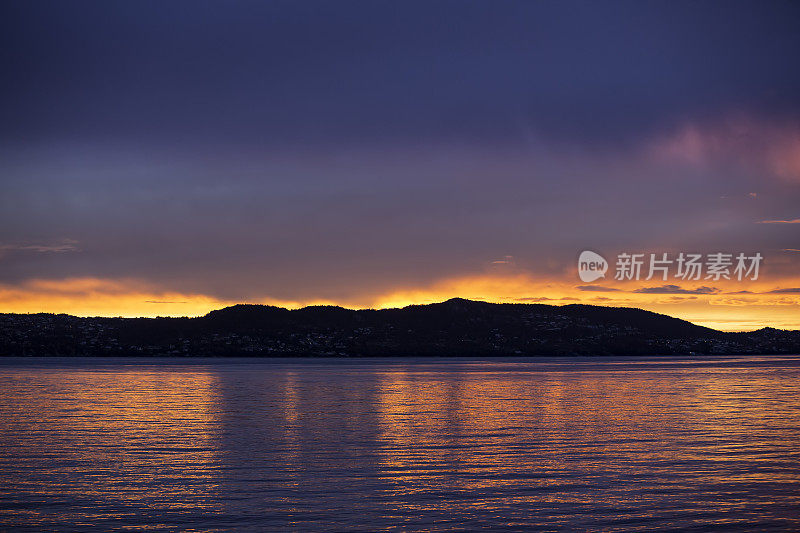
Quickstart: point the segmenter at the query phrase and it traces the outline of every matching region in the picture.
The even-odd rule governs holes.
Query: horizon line
[[[590,304],[570,302],[561,304],[536,302],[495,302],[484,300],[459,297],[452,297],[440,301],[421,303],[414,303],[399,307],[385,307],[381,308],[369,307],[350,307],[334,304],[313,304],[297,307],[286,307],[272,304],[241,302],[210,310],[203,314],[175,316],[142,316],[106,315],[82,315],[67,313],[57,313],[44,311],[21,313],[0,311],[0,315],[43,315],[66,316],[84,319],[98,318],[133,320],[140,319],[150,320],[163,319],[186,319],[203,318],[215,312],[240,306],[264,307],[278,309],[290,312],[314,308],[333,308],[356,312],[363,311],[388,311],[443,304],[454,300],[491,305],[520,305],[554,307],[567,307],[571,306],[594,307],[609,309],[627,309],[650,313],[675,319],[715,331],[729,333],[758,331],[764,329],[775,329],[785,331],[800,331],[800,329],[787,329],[765,325],[748,330],[742,329],[725,330],[703,325],[687,319],[638,307]]]

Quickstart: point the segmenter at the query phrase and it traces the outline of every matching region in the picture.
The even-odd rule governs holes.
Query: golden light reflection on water
[[[259,361],[48,363],[0,364],[0,529],[47,530],[248,530],[267,531],[514,529],[679,529],[712,524],[721,529],[799,529],[800,519],[800,358],[652,359],[546,359],[511,361]]]
[[[215,489],[212,472],[218,465],[215,437],[220,420],[216,411],[218,384],[214,373],[196,372],[64,370],[39,370],[34,376],[18,375],[5,376],[0,396],[0,443],[17,451],[15,464],[4,464],[2,468],[9,484],[5,490],[15,493],[20,501],[54,500],[82,502],[73,508],[74,516],[57,516],[58,520],[86,526],[95,525],[90,510],[100,502],[102,507],[113,506],[117,512],[103,512],[103,521],[111,521],[145,511],[154,515],[169,513],[180,515],[190,501],[194,512],[204,509],[212,511],[216,505],[211,495]],[[46,525],[47,509],[21,505],[15,511],[23,520]],[[49,469],[40,468],[43,461]]]
[[[384,443],[382,465],[396,497],[412,502],[407,511],[457,516],[470,513],[475,506],[502,517],[525,521],[514,509],[524,507],[559,509],[566,505],[563,524],[573,523],[583,507],[588,515],[600,508],[613,509],[617,520],[646,520],[672,515],[733,510],[764,497],[768,506],[770,494],[737,494],[729,487],[760,482],[791,487],[794,506],[800,502],[798,470],[776,468],[789,455],[798,457],[798,413],[795,405],[787,411],[787,398],[798,398],[796,382],[778,379],[773,371],[712,371],[692,367],[651,371],[555,371],[542,374],[511,371],[489,373],[470,371],[457,376],[428,375],[411,370],[384,374],[379,401]],[[701,491],[708,491],[699,498],[660,511],[654,508],[664,492]],[[713,492],[722,487],[731,492],[725,497]],[[547,518],[559,522],[558,512]]]

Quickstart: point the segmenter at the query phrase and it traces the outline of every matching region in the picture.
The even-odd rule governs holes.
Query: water
[[[0,359],[0,530],[147,530],[226,531],[406,530],[471,531],[480,528],[511,530],[800,530],[800,357],[770,358],[539,359],[490,361],[384,360],[134,360]]]

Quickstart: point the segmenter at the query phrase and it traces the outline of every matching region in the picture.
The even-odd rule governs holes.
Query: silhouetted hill
[[[263,305],[241,304],[214,311],[198,318],[86,318],[47,314],[0,314],[0,355],[141,355],[368,356],[436,355],[442,356],[581,355],[800,353],[800,332],[767,328],[747,333],[727,333],[695,325],[687,321],[639,309],[579,305],[553,306],[541,304],[497,304],[456,298],[439,303],[381,310],[352,310],[334,306],[312,306],[295,310]]]

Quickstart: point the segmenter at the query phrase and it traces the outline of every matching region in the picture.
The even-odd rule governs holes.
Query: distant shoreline
[[[48,314],[0,314],[0,356],[76,356],[273,357],[302,358],[415,357],[509,357],[695,355],[760,355],[800,353],[800,332],[765,328],[752,332],[730,333],[699,326],[683,320],[638,309],[581,305],[552,306],[541,304],[497,304],[455,298],[441,303],[380,310],[352,310],[330,306],[315,306],[294,310],[262,305],[236,305],[195,318],[86,318]]]

